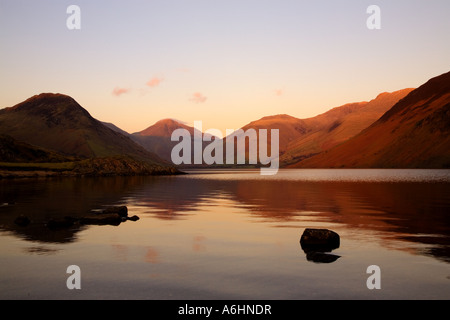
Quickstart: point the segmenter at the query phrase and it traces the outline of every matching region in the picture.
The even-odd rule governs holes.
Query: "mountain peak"
[[[72,119],[76,119],[82,117],[86,117],[93,119],[89,113],[82,107],[70,96],[58,93],[40,93],[42,94],[35,95],[12,107],[0,110],[0,113],[19,112],[42,117],[51,122],[58,121],[60,119],[68,117]]]
[[[166,119],[162,119],[158,121],[157,122],[157,123],[161,122],[176,123],[183,124],[183,122],[172,118],[164,118]]]
[[[154,124],[144,130],[135,134],[142,136],[151,136],[170,137],[173,131],[179,128],[187,129],[192,135],[194,128],[190,127],[175,119],[168,118],[164,119],[158,121]]]
[[[45,93],[46,92],[38,94],[37,94],[25,100],[25,101],[29,100],[40,99],[69,99],[73,100],[73,98],[67,95],[59,93],[53,93],[49,92]]]
[[[260,119],[260,121],[263,120],[299,120],[299,119],[294,117],[287,114],[278,114],[276,115],[266,116]]]
[[[33,106],[46,103],[76,103],[74,99],[70,96],[58,93],[42,93],[33,96],[18,104],[10,108],[13,109],[17,109],[33,105]]]
[[[157,163],[162,162],[159,158],[148,152],[125,135],[118,133],[104,125],[93,117],[70,96],[57,93],[43,93],[34,96],[12,107],[0,110],[0,134],[6,134],[19,141],[67,156],[73,156],[79,158],[88,158],[118,156],[125,155],[135,159]]]

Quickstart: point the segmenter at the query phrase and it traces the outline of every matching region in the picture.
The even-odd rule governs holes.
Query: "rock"
[[[22,215],[18,216],[14,221],[14,223],[20,226],[26,226],[30,223],[30,219],[26,216]]]
[[[336,232],[326,229],[316,229],[306,228],[301,236],[300,243],[302,248],[306,255],[307,260],[317,263],[331,263],[337,260],[340,256],[328,253],[340,246],[340,236]]]
[[[128,217],[127,220],[136,221],[140,219],[138,216],[134,215],[132,217]]]
[[[92,214],[81,218],[80,221],[81,224],[85,224],[104,225],[119,225],[122,221],[122,217],[117,213],[110,213],[108,214],[104,213],[102,214]]]
[[[73,226],[76,219],[75,219],[71,217],[65,217],[62,219],[51,219],[47,222],[47,226],[48,228],[53,230],[63,228],[67,228]]]
[[[340,236],[336,232],[326,229],[316,229],[306,228],[301,236],[300,243],[302,248],[305,252],[312,251],[317,251],[324,252],[333,250],[340,247]]]
[[[340,256],[332,254],[314,251],[311,251],[306,254],[306,257],[309,262],[310,261],[317,263],[331,263],[337,260]]]
[[[100,213],[103,214],[118,214],[122,217],[127,217],[128,215],[128,210],[126,206],[113,206],[105,209]]]

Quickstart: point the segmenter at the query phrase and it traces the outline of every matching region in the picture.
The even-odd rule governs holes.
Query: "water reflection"
[[[0,207],[0,229],[16,235],[24,239],[46,243],[60,243],[77,241],[77,233],[87,227],[78,225],[60,230],[49,230],[44,223],[52,218],[68,216],[81,217],[92,210],[111,205],[128,205],[139,209],[140,213],[147,214],[162,220],[172,220],[189,219],[191,215],[201,214],[200,210],[215,210],[213,201],[238,209],[245,209],[249,216],[256,217],[258,222],[269,222],[281,227],[298,221],[325,222],[342,224],[359,235],[376,231],[388,247],[392,239],[405,241],[411,244],[417,243],[416,253],[432,256],[450,263],[450,216],[448,212],[450,205],[450,183],[436,179],[428,183],[421,179],[414,181],[338,181],[295,179],[293,170],[287,178],[271,179],[262,178],[256,174],[240,175],[238,179],[230,175],[212,175],[196,174],[174,177],[150,177],[58,179],[50,180],[0,181],[0,203],[5,204]],[[206,250],[204,236],[199,234],[192,241],[192,249],[198,253]],[[159,257],[156,249],[148,247],[144,259],[150,263],[158,263]],[[13,220],[21,214],[27,215],[32,221],[26,228],[16,225]],[[126,259],[126,249],[116,245],[113,249],[119,259]],[[35,252],[39,254],[52,254],[37,246]]]
[[[75,241],[78,232],[86,228],[86,226],[75,224],[71,227],[52,230],[48,227],[48,222],[54,219],[61,219],[65,217],[81,218],[92,211],[121,202],[124,196],[138,185],[143,183],[142,179],[127,178],[78,178],[66,179],[32,179],[12,181],[0,181],[0,202],[10,204],[0,207],[0,229],[14,233],[24,239],[34,241],[56,243],[62,243]],[[21,215],[28,217],[31,222],[25,226],[17,225],[14,220]]]

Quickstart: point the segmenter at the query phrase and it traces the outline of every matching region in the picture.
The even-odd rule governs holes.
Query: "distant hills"
[[[389,168],[445,168],[450,166],[450,145],[448,135],[449,120],[448,89],[450,80],[448,73],[432,79],[418,89],[408,88],[392,92],[381,93],[374,100],[344,104],[312,118],[300,119],[284,114],[267,116],[248,124],[241,128],[244,132],[249,129],[279,129],[280,166],[291,168],[372,168],[376,167]],[[140,132],[130,135],[131,139],[170,162],[170,153],[176,142],[170,142],[170,135],[176,128],[185,128],[192,133],[194,129],[174,120],[165,119]],[[248,151],[249,140],[246,144],[246,151]]]
[[[333,147],[349,139],[362,131],[378,119],[401,99],[414,89],[409,88],[389,93],[384,93],[380,94],[374,99],[368,102],[359,102],[346,104],[332,109],[315,117],[304,119],[300,119],[284,114],[264,117],[259,120],[250,123],[241,128],[244,130],[254,129],[258,132],[259,129],[279,129],[279,142],[280,164],[286,166],[320,153]],[[270,145],[270,135],[267,143]],[[246,148],[248,151],[248,142]]]
[[[140,160],[148,160],[158,162],[160,159],[132,141],[127,137],[108,128],[99,121],[95,119],[71,97],[60,94],[44,93],[30,98],[10,108],[0,110],[0,133],[10,135],[17,140],[58,152],[65,155],[83,158],[103,157],[126,154]]]
[[[62,161],[70,160],[75,161],[91,159],[97,159],[94,163],[99,163],[101,159],[110,165],[114,163],[118,165],[117,159],[122,159],[118,168],[129,161],[129,167],[140,168],[138,173],[163,172],[167,169],[168,173],[174,170],[171,166],[156,155],[146,150],[128,137],[109,128],[94,118],[72,98],[62,94],[44,93],[32,97],[14,106],[0,110],[0,134],[5,136],[2,140],[2,149],[10,151],[1,153],[0,162],[54,162],[58,159]],[[129,174],[133,171],[126,169],[123,173]],[[114,175],[114,166],[108,172]],[[30,156],[30,154],[39,154],[40,156]],[[142,166],[136,164],[142,161]]]
[[[257,133],[260,128],[269,130],[268,143],[270,147],[270,129],[278,129],[280,133],[279,140],[279,151],[282,165],[288,165],[326,150],[356,135],[379,118],[397,102],[414,89],[404,89],[391,93],[382,93],[376,98],[369,102],[350,103],[333,109],[325,113],[312,118],[300,119],[285,114],[268,116],[250,123],[241,128],[245,132],[249,129],[255,129]],[[142,131],[127,135],[133,140],[148,150],[158,155],[167,161],[171,161],[171,150],[178,142],[171,141],[171,136],[174,130],[181,128],[188,130],[193,138],[194,128],[172,119],[164,119],[159,121]],[[119,132],[124,132],[110,123],[109,126]],[[249,140],[244,148],[243,152],[248,151]],[[258,137],[252,143],[258,143]],[[208,143],[204,142],[203,147]],[[248,159],[248,153],[245,158]],[[226,151],[224,147],[224,155]]]
[[[193,143],[194,131],[194,127],[188,126],[182,123],[172,119],[163,119],[150,126],[144,130],[128,135],[131,139],[145,148],[145,149],[158,155],[163,159],[170,162],[171,160],[171,152],[173,148],[178,142],[176,141],[171,141],[172,132],[178,129],[185,129],[190,133]]]
[[[374,100],[344,104],[312,118],[299,119],[286,114],[267,116],[246,125],[241,130],[279,129],[280,163],[282,167],[299,168],[450,168],[450,72],[431,79],[417,89],[410,88],[379,94]],[[102,122],[94,118],[72,98],[62,94],[44,93],[32,97],[14,106],[0,110],[0,168],[21,166],[25,163],[66,163],[62,166],[54,165],[49,166],[61,170],[69,168],[83,173],[130,174],[173,173],[178,172],[171,163],[171,151],[178,141],[171,141],[172,132],[180,128],[187,130],[191,135],[191,144],[194,144],[194,128],[174,119],[165,119],[158,121],[142,131],[130,134],[111,123]],[[204,149],[208,142],[203,142]]]
[[[132,140],[143,147],[148,151],[158,155],[159,157],[168,162],[171,163],[171,154],[173,147],[179,143],[179,141],[172,141],[171,138],[173,132],[177,129],[184,129],[188,131],[191,136],[191,149],[193,154],[194,150],[193,143],[194,145],[195,132],[200,133],[198,130],[179,121],[172,119],[161,119],[144,130],[130,134],[110,123],[103,123],[110,128],[129,137]],[[208,142],[203,142],[203,149],[210,143]],[[204,137],[206,133],[202,133]]]
[[[331,149],[292,165],[293,168],[430,168],[450,168],[450,72],[431,79],[420,87],[412,91],[381,116],[378,120],[358,134],[347,141]]]
[[[379,94],[376,98],[368,102],[351,103],[338,107],[334,108],[329,111],[315,117],[303,120],[308,128],[307,132],[300,137],[289,143],[285,151],[281,156],[281,162],[285,165],[297,162],[329,149],[349,139],[359,133],[377,120],[400,100],[414,89],[409,88],[389,93],[387,92]]]

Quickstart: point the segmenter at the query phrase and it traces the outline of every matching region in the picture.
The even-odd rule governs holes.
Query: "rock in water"
[[[122,217],[127,217],[128,215],[128,210],[126,206],[111,206],[113,207],[109,207],[104,210],[103,210],[102,214],[118,214]]]
[[[300,240],[300,244],[305,252],[310,251],[323,251],[321,252],[330,251],[340,247],[340,236],[336,232],[326,229],[316,229],[306,228],[303,233]]]
[[[74,225],[74,223],[76,220],[76,219],[69,217],[65,217],[62,219],[51,219],[47,222],[47,226],[48,228],[53,230],[55,229],[68,228]]]
[[[20,226],[26,226],[30,223],[30,219],[27,216],[21,215],[19,216],[14,220],[15,224],[19,225]]]
[[[109,214],[94,214],[86,216],[80,219],[80,223],[82,224],[86,224],[91,225],[89,224],[100,225],[115,225],[115,226],[119,225],[122,221],[122,217],[117,213],[113,213]]]

